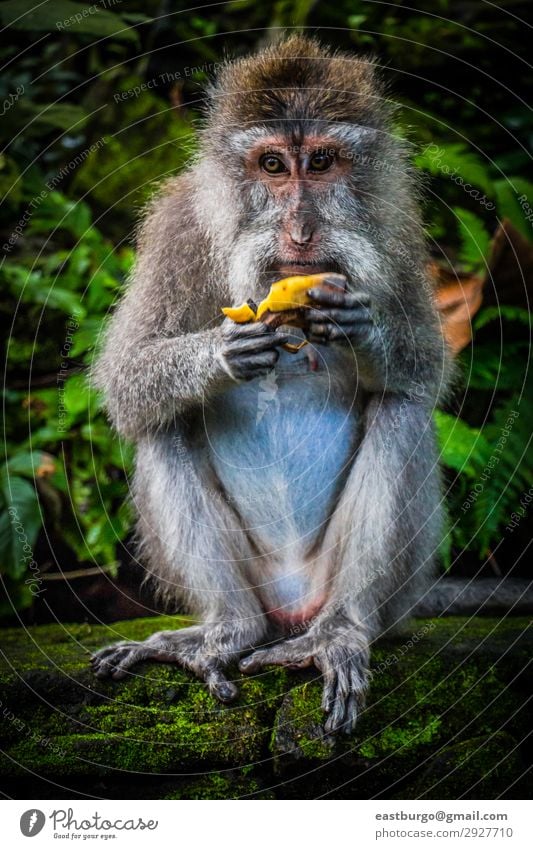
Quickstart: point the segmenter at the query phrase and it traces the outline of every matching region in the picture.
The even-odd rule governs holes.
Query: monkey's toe
[[[203,676],[210,693],[216,698],[223,703],[229,703],[235,700],[239,693],[237,686],[226,678],[223,672],[218,668],[212,668]]]
[[[326,734],[333,734],[341,732],[351,734],[355,728],[359,714],[364,707],[367,677],[355,658],[343,662],[337,659],[319,657],[315,662],[317,666],[323,672],[324,684],[322,707],[328,716],[323,726]]]
[[[127,675],[129,668],[142,659],[141,652],[139,643],[120,643],[104,648],[92,655],[91,659],[91,663],[94,673],[97,678],[102,678],[111,677],[115,680],[121,680]]]
[[[274,665],[279,665],[297,669],[309,667],[314,663],[309,642],[305,636],[295,639],[284,641],[268,649],[259,649],[241,660],[239,664],[240,671],[246,674],[252,674],[265,666]]]
[[[349,735],[354,732],[359,714],[359,696],[354,693],[347,696],[343,695],[336,699],[333,709],[329,714],[324,724],[324,730],[327,735],[332,734],[337,734],[341,732]]]

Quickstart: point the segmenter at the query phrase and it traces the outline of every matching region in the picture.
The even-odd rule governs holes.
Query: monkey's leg
[[[157,632],[143,642],[127,641],[102,649],[93,656],[93,667],[98,677],[112,676],[116,681],[125,677],[133,665],[144,660],[175,662],[190,670],[207,683],[211,693],[222,701],[229,701],[237,696],[237,687],[226,677],[225,668],[241,654],[258,644],[267,631],[268,624],[258,599],[243,578],[246,561],[253,556],[246,535],[227,501],[213,489],[213,475],[209,478],[205,451],[194,452],[183,436],[176,432],[172,435],[160,435],[139,445],[135,490],[135,499],[139,517],[139,529],[148,569],[158,578],[164,596],[186,598],[188,606],[200,619],[200,624],[179,630]]]
[[[244,645],[232,634],[230,629],[222,623],[218,625],[202,625],[190,627],[175,631],[163,631],[157,632],[142,642],[124,641],[102,649],[95,653],[92,658],[93,670],[98,678],[110,676],[116,681],[125,678],[132,666],[142,661],[174,662],[191,671],[208,685],[210,692],[222,702],[230,702],[239,694],[235,684],[226,677],[225,667],[250,645],[246,640]]]
[[[325,731],[352,730],[364,701],[369,677],[369,646],[371,640],[399,623],[417,597],[421,596],[431,579],[431,565],[440,539],[441,517],[439,484],[430,413],[421,403],[390,394],[370,399],[365,415],[365,433],[343,493],[326,532],[320,556],[332,557],[335,565],[328,603],[304,636],[282,642],[270,649],[257,651],[240,662],[242,672],[255,672],[269,663],[296,666],[316,665],[324,675],[323,707],[328,714]]]
[[[268,665],[280,665],[295,669],[315,665],[322,674],[324,683],[322,708],[328,714],[324,727],[326,734],[342,730],[350,734],[354,729],[358,714],[364,705],[364,699],[368,681],[369,645],[364,629],[343,613],[330,611],[315,622],[306,634],[280,642],[269,649],[259,650],[240,661],[239,667],[241,671],[248,674],[256,672]]]

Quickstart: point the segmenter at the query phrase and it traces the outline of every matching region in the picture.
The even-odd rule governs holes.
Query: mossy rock
[[[505,732],[497,732],[492,735],[475,737],[445,748],[442,752],[435,754],[414,784],[406,787],[398,798],[410,798],[431,799],[434,795],[434,788],[438,787],[439,799],[457,799],[457,773],[461,776],[462,783],[465,788],[462,798],[482,799],[489,798],[494,794],[495,787],[501,787],[504,792],[520,777],[523,764],[515,739]]]
[[[277,668],[250,679],[233,672],[240,685],[240,698],[230,706],[220,706],[194,677],[172,664],[141,664],[122,683],[94,678],[87,660],[94,649],[119,639],[142,639],[157,629],[182,628],[190,622],[183,617],[160,617],[116,623],[112,626],[52,625],[2,631],[3,661],[0,667],[2,722],[1,766],[9,796],[44,798],[56,784],[82,795],[88,777],[100,783],[103,797],[129,792],[132,799],[148,773],[152,798],[372,798],[465,798],[505,796],[508,786],[524,795],[528,789],[514,783],[526,769],[531,754],[524,743],[531,723],[526,709],[532,681],[525,673],[532,656],[533,636],[527,619],[456,618],[412,621],[404,636],[381,642],[373,650],[373,677],[367,709],[363,711],[354,735],[333,740],[323,736],[320,673],[310,670],[294,672]]]

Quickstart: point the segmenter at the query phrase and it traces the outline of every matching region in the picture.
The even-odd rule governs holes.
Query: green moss
[[[277,758],[277,766],[280,767],[280,758],[305,759],[322,761],[332,757],[332,739],[324,737],[323,728],[324,715],[321,706],[322,687],[318,681],[314,680],[293,687],[285,696],[277,714],[271,737],[271,749]]]
[[[363,743],[358,749],[361,756],[369,758],[381,757],[392,752],[397,755],[403,755],[423,745],[430,743],[438,737],[441,721],[440,717],[424,718],[423,716],[409,721],[404,725],[400,724],[387,727],[373,739]]]
[[[207,800],[240,799],[251,796],[255,799],[275,799],[273,792],[262,789],[257,781],[248,777],[243,770],[238,772],[233,770],[225,773],[212,773],[198,779],[194,778],[163,797],[167,799],[178,799]]]
[[[74,781],[83,777],[120,775],[125,782],[142,773],[191,776],[170,782],[172,798],[232,798],[263,793],[260,788],[279,785],[279,772],[315,774],[314,765],[325,771],[333,787],[340,779],[351,781],[361,772],[365,793],[404,783],[404,776],[415,776],[421,764],[440,764],[441,753],[450,750],[460,767],[454,773],[470,780],[469,761],[477,764],[476,770],[489,769],[495,758],[482,764],[470,748],[452,749],[468,742],[474,732],[489,739],[504,725],[516,741],[528,734],[527,696],[520,675],[531,653],[533,643],[528,620],[459,619],[433,620],[424,637],[405,652],[406,637],[379,644],[374,652],[375,675],[369,692],[368,708],[361,714],[354,737],[334,741],[324,737],[320,681],[315,672],[275,669],[254,678],[240,676],[236,669],[230,671],[240,687],[240,696],[231,706],[221,706],[195,677],[173,664],[141,664],[122,682],[95,679],[87,660],[93,649],[120,639],[142,639],[160,628],[171,629],[191,624],[186,617],[161,617],[118,623],[113,626],[70,625],[6,630],[2,635],[4,658],[0,673],[4,719],[0,732],[5,755],[0,756],[0,766],[7,776],[41,775]],[[300,797],[322,791],[307,778],[308,790],[297,788]],[[285,781],[279,795],[289,792]]]
[[[504,732],[499,732],[492,735],[472,738],[446,748],[435,756],[423,770],[416,781],[408,786],[398,798],[431,798],[456,799],[458,785],[462,788],[461,797],[474,799],[504,797],[508,789],[512,787],[511,798],[527,798],[527,790],[524,784],[525,796],[520,794],[520,785],[515,785],[515,780],[527,772],[526,764],[522,760],[516,740],[510,735]]]

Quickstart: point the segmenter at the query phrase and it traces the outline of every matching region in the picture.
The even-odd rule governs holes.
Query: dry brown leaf
[[[46,478],[51,476],[55,472],[56,468],[55,458],[51,455],[42,451],[40,463],[36,470],[36,476],[39,478]]]
[[[435,282],[437,307],[442,316],[444,335],[453,353],[457,354],[470,343],[472,336],[472,320],[482,304],[508,304],[529,308],[531,286],[533,279],[533,246],[516,228],[509,220],[505,219],[498,227],[492,239],[488,274],[483,277],[451,271],[435,262],[430,263],[429,271]]]

